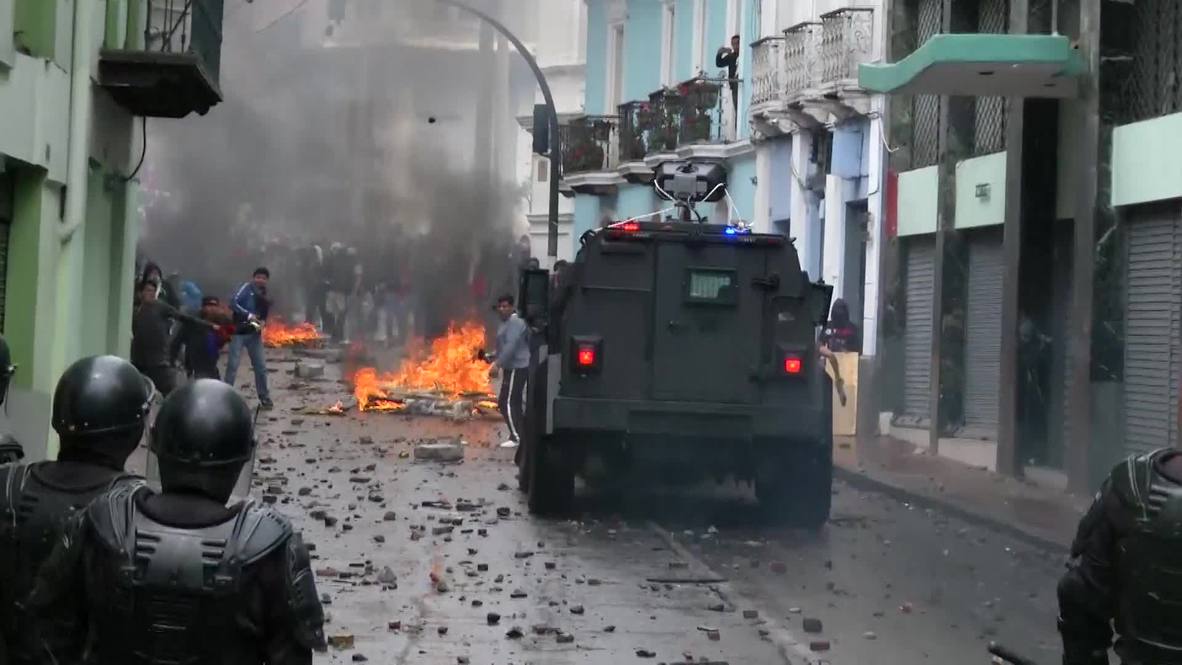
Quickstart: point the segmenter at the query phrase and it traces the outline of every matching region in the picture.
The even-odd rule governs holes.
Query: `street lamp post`
[[[489,24],[511,42],[533,72],[540,87],[549,116],[549,152],[550,168],[549,191],[548,236],[547,254],[553,262],[557,255],[558,233],[558,222],[560,163],[560,144],[558,115],[548,83],[536,60],[525,45],[501,23],[489,15],[457,0],[437,0],[443,3],[473,14]]]

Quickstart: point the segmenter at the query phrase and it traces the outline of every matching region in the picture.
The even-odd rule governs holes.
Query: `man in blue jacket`
[[[249,324],[254,331],[248,334],[236,334],[232,337],[229,348],[225,378],[225,382],[234,386],[241,353],[244,346],[249,356],[255,378],[256,388],[261,406],[265,409],[273,408],[267,381],[267,372],[261,330],[267,318],[270,302],[267,297],[267,288],[270,274],[268,268],[260,267],[254,271],[252,280],[244,283],[233,296],[231,307],[235,324]]]
[[[498,299],[496,310],[502,322],[496,334],[496,351],[492,354],[485,354],[484,358],[502,371],[501,384],[498,401],[498,406],[509,429],[509,438],[499,446],[512,449],[519,445],[524,424],[524,395],[530,359],[529,334],[526,322],[518,316],[514,309],[514,298],[510,295],[503,295]]]

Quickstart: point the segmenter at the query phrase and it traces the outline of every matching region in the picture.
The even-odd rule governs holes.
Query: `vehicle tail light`
[[[602,338],[595,336],[577,336],[570,339],[569,358],[570,369],[574,374],[587,375],[599,372],[602,367],[603,345]]]
[[[783,370],[786,375],[798,375],[802,372],[803,366],[802,359],[798,356],[789,355],[785,357],[783,363]]]

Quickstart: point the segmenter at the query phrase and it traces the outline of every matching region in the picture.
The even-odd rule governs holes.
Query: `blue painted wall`
[[[728,165],[728,190],[736,208],[739,218],[750,224],[753,220],[755,211],[754,206],[756,186],[753,182],[756,172],[755,155],[751,154],[731,161]]]
[[[660,0],[628,0],[628,14],[624,28],[624,52],[625,64],[622,90],[625,101],[647,100],[650,93],[660,88],[660,76],[662,33],[662,5]]]
[[[621,220],[640,215],[644,215],[655,212],[665,207],[657,198],[651,186],[627,184],[619,187],[618,194],[618,208],[616,217]]]
[[[760,184],[768,188],[769,194],[770,218],[773,222],[789,220],[791,216],[791,195],[793,178],[791,160],[791,153],[792,141],[790,137],[781,137],[769,141],[770,151],[770,167],[769,172],[770,182]]]
[[[587,18],[585,85],[584,109],[590,114],[614,114],[615,110],[604,109],[606,94],[606,78],[608,30],[606,0],[592,0],[588,3]]]
[[[725,45],[729,45],[729,36],[727,32],[727,18],[726,14],[727,6],[727,0],[705,0],[706,22],[706,39],[705,50],[707,58],[706,71],[712,77],[720,74],[719,68],[715,67],[714,58],[718,49]]]
[[[740,59],[738,75],[742,80],[740,91],[740,103],[738,129],[738,138],[742,139],[750,136],[750,126],[746,119],[753,87],[750,69],[753,55],[749,45],[759,37],[759,0],[741,0],[746,6],[740,20],[739,32],[743,51]]]
[[[675,7],[675,50],[674,77],[677,83],[692,79],[696,74],[694,70],[694,33],[695,29],[694,12],[694,0],[677,0]]]

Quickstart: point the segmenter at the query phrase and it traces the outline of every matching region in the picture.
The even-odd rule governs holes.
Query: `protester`
[[[354,280],[352,264],[343,245],[337,241],[331,245],[328,263],[329,280],[326,307],[327,318],[326,325],[326,332],[336,341],[341,342],[345,341],[346,331],[346,321],[349,308],[349,296]]]
[[[132,322],[131,363],[142,373],[150,379],[161,394],[167,396],[176,387],[176,377],[170,362],[172,345],[171,330],[174,322],[181,321],[198,325],[210,325],[195,318],[182,313],[166,303],[157,299],[159,285],[151,280],[140,285],[140,303],[136,306]]]
[[[142,284],[150,282],[156,284],[155,294],[155,298],[166,303],[175,309],[181,309],[180,294],[175,292],[169,288],[169,284],[165,280],[160,266],[154,262],[150,261],[145,265],[140,282]]]
[[[509,438],[499,446],[505,448],[513,448],[519,445],[524,423],[524,395],[530,356],[527,325],[514,311],[514,298],[507,294],[498,297],[496,309],[502,322],[496,334],[496,349],[493,354],[484,356],[494,367],[503,370],[498,400],[498,406],[509,429]]]
[[[235,324],[229,310],[223,306],[217,297],[208,296],[203,298],[200,304],[200,319],[210,325],[200,325],[186,321],[182,321],[181,329],[173,344],[171,356],[175,364],[183,347],[185,371],[189,379],[220,379],[221,375],[218,369],[217,364],[221,349],[227,345],[234,335],[248,335],[255,331],[255,327],[249,323]]]
[[[834,301],[832,306],[828,324],[821,334],[820,341],[824,349],[834,353],[851,352],[861,352],[861,339],[856,325],[851,321],[848,305],[844,299],[839,298]]]
[[[247,324],[251,326],[251,331],[245,334],[236,334],[232,337],[229,348],[224,382],[234,386],[242,349],[246,349],[250,359],[255,379],[256,389],[261,406],[265,409],[273,409],[273,403],[270,397],[264,349],[262,341],[261,330],[266,321],[270,307],[270,302],[266,296],[270,273],[266,267],[259,267],[254,271],[251,281],[243,283],[234,296],[232,303],[232,314],[235,324]]]

